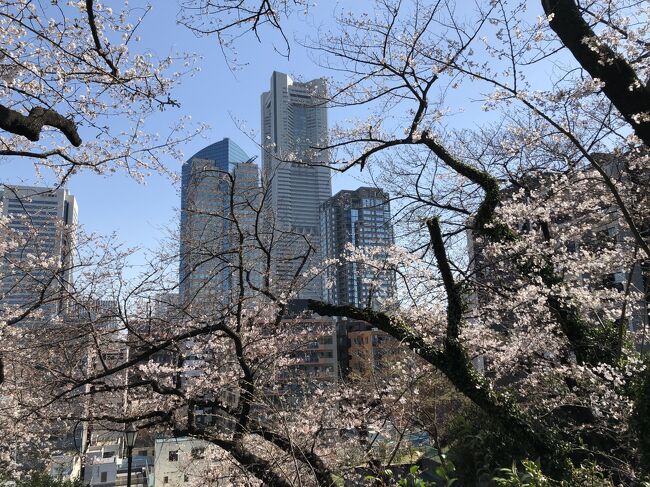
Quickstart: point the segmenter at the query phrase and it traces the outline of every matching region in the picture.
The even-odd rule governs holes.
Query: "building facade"
[[[271,222],[273,230],[280,235],[274,248],[273,271],[274,280],[280,287],[292,281],[301,261],[300,256],[305,255],[311,245],[310,257],[304,269],[319,263],[321,240],[319,216],[320,206],[331,194],[331,175],[328,152],[317,149],[327,145],[328,120],[325,102],[327,87],[325,79],[317,79],[303,83],[296,82],[284,73],[273,72],[270,90],[261,95],[261,120],[263,177],[267,201],[273,217]],[[296,298],[320,299],[322,294],[322,278],[316,277],[302,284]]]
[[[199,151],[184,164],[182,170],[181,205],[180,280],[180,297],[182,305],[197,303],[207,307],[223,306],[228,303],[233,287],[233,248],[238,240],[235,231],[234,218],[240,223],[240,228],[247,228],[255,222],[255,203],[259,195],[259,174],[257,166],[238,145],[226,137],[220,141],[210,145]]]
[[[92,444],[87,447],[83,456],[83,484],[92,487],[123,487],[127,485],[128,475],[128,452],[124,445],[123,432],[119,431],[106,431],[95,437]],[[131,482],[131,487],[154,487],[154,449],[151,438],[147,438],[146,441],[137,441],[132,453]]]
[[[348,330],[349,343],[350,343],[348,351],[349,357],[348,368],[348,372],[352,377],[357,379],[371,376],[377,372],[387,367],[387,365],[395,360],[399,355],[404,353],[404,349],[400,347],[400,343],[388,334],[376,328],[371,328],[366,326]]]
[[[201,439],[186,437],[178,438],[159,438],[155,440],[155,481],[150,487],[176,487],[206,485],[227,486],[232,484],[233,473],[230,468],[234,465],[227,462],[218,462],[214,460],[213,447],[209,443]],[[220,473],[215,476],[215,471]]]
[[[388,248],[394,244],[394,237],[391,219],[389,196],[383,190],[369,187],[361,187],[354,191],[342,190],[321,205],[321,232],[323,236],[323,256],[328,259],[344,258],[351,248],[364,250],[380,262],[388,256]],[[326,275],[328,285],[324,296],[330,304],[349,305],[363,308],[368,306],[376,307],[384,300],[393,296],[395,285],[395,277],[394,272],[343,260],[335,266],[329,266]]]
[[[78,210],[75,197],[65,188],[56,189],[41,187],[19,186],[2,186],[0,190],[0,240],[7,245],[7,250],[0,254],[0,308],[19,313],[30,309],[34,310],[25,322],[47,322],[64,311],[65,302],[65,291],[71,289],[73,276],[73,253]]]
[[[313,385],[319,384],[336,383],[340,375],[336,336],[336,320],[330,317],[321,316],[308,310],[308,304],[306,300],[293,300],[288,303],[286,316],[281,323],[286,327],[288,339],[287,344],[291,350],[291,364],[278,372],[278,381],[288,383],[299,383]]]

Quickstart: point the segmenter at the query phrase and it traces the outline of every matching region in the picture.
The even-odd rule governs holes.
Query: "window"
[[[163,480],[164,485],[165,484],[168,484],[169,483],[169,479],[168,476],[165,476]]]
[[[147,450],[140,450],[139,452],[139,456],[147,456]]]
[[[191,454],[193,459],[200,459],[204,458],[204,453],[205,449],[204,448],[200,448],[196,447],[198,448],[192,448]]]
[[[115,454],[115,452],[111,451],[104,451],[102,455],[103,458],[110,458],[114,456]]]
[[[100,477],[100,482],[103,483],[107,482],[107,472],[101,472]]]
[[[168,459],[171,463],[172,462],[178,461],[178,451],[176,450],[170,450],[168,455]]]
[[[184,482],[188,482],[189,480],[189,478],[187,474],[185,474],[184,477]]]

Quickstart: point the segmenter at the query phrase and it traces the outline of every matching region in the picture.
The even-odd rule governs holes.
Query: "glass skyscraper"
[[[4,252],[0,252],[0,313],[7,317],[9,310],[20,312],[34,308],[25,321],[31,323],[48,321],[62,312],[66,303],[65,290],[71,289],[73,276],[73,256],[77,218],[77,205],[75,197],[64,188],[56,189],[43,187],[15,186],[0,187],[0,240],[6,245]]]
[[[254,209],[259,193],[259,174],[257,166],[238,145],[227,137],[197,152],[182,167],[181,203],[180,282],[181,305],[201,303],[205,306],[223,306],[229,302],[233,287],[235,242],[233,219],[234,217],[248,233],[255,216]]]
[[[270,91],[261,94],[261,121],[263,174],[268,203],[273,215],[272,227],[278,236],[273,251],[273,276],[275,283],[280,286],[288,284],[292,281],[301,263],[301,256],[306,255],[309,243],[313,249],[304,269],[319,264],[321,241],[319,215],[320,205],[331,196],[331,175],[328,152],[320,149],[327,144],[328,119],[326,104],[327,86],[324,79],[317,79],[303,83],[296,82],[284,73],[272,72]],[[320,299],[322,295],[322,279],[316,278],[304,284],[294,297]]]
[[[389,196],[383,190],[369,187],[361,187],[354,191],[342,190],[322,204],[321,211],[321,220],[323,240],[323,253],[326,259],[344,258],[350,246],[371,252],[373,257],[380,262],[387,256],[387,250],[394,242],[394,238],[391,220]],[[326,292],[326,298],[330,303],[340,305],[349,305],[363,308],[368,306],[375,307],[384,300],[393,295],[395,286],[395,276],[393,271],[380,270],[374,267],[344,260],[340,265],[329,267],[326,276],[331,286]]]

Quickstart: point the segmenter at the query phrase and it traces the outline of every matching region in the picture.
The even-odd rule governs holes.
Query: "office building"
[[[362,187],[353,191],[343,190],[323,203],[321,209],[321,230],[323,237],[323,254],[326,259],[342,259],[338,265],[329,267],[326,273],[327,284],[326,298],[329,303],[340,305],[350,305],[363,308],[368,306],[376,308],[388,298],[393,296],[395,284],[395,276],[393,271],[346,260],[346,256],[353,248],[372,255],[379,263],[388,256],[388,248],[394,244],[394,238],[391,220],[389,197],[383,190],[369,187]]]
[[[329,266],[325,272],[326,282],[324,297],[330,304],[349,305],[362,308],[369,306],[377,309],[395,294],[395,275],[393,271],[373,266],[363,265],[348,258],[351,251],[362,252],[381,263],[387,256],[389,247],[393,245],[394,238],[391,220],[389,196],[382,189],[362,187],[355,190],[342,190],[321,205],[321,226],[323,254],[326,259],[339,259],[338,264]],[[356,377],[382,366],[386,339],[366,323],[354,320],[339,319],[337,325],[337,343],[340,371],[344,378],[353,372]]]
[[[6,246],[0,257],[0,308],[5,316],[31,310],[22,324],[46,323],[64,311],[66,291],[71,288],[73,276],[73,256],[77,210],[76,199],[64,188],[55,189],[42,187],[18,186],[1,186],[0,191],[0,239]]]
[[[236,227],[233,223],[233,216],[250,238],[255,218],[255,206],[259,193],[258,168],[241,148],[229,138],[224,139],[206,147],[195,154],[182,166],[181,207],[180,280],[181,306],[201,304],[206,311],[215,311],[228,304],[233,288],[233,277],[235,273],[235,257],[239,239],[235,233]],[[245,252],[250,262],[254,261],[254,253],[250,249]]]
[[[268,193],[266,197],[273,216],[272,227],[278,237],[273,252],[273,276],[276,286],[281,287],[291,283],[301,263],[301,257],[312,247],[309,260],[303,268],[307,269],[319,263],[321,241],[319,217],[320,205],[331,196],[331,178],[328,151],[319,149],[327,144],[328,121],[325,102],[327,87],[324,79],[317,79],[303,83],[296,82],[284,73],[274,72],[271,78],[271,89],[261,95],[261,121],[263,172],[264,186]],[[299,291],[292,297],[320,299],[322,295],[322,278],[316,277],[301,283]]]

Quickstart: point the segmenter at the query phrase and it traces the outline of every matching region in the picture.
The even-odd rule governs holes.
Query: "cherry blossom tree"
[[[56,297],[66,303],[66,311],[37,322],[34,310],[5,325],[2,352],[6,369],[2,386],[4,400],[0,416],[3,432],[2,448],[6,469],[34,465],[30,452],[55,453],[60,435],[82,423],[93,436],[102,431],[122,432],[127,426],[137,428],[142,434],[188,436],[203,440],[209,445],[202,461],[209,466],[196,481],[197,485],[244,482],[277,485],[335,485],[334,474],[354,476],[352,457],[362,464],[371,461],[390,465],[408,445],[404,438],[421,427],[407,397],[429,389],[434,371],[404,350],[394,349],[395,366],[386,375],[373,377],[367,387],[337,382],[336,370],[314,375],[304,365],[304,356],[319,342],[335,341],[335,321],[291,310],[292,299],[314,274],[300,268],[294,279],[275,283],[271,278],[273,248],[279,238],[266,217],[265,189],[243,198],[235,174],[207,168],[203,177],[217,178],[229,202],[229,211],[188,207],[188,211],[228,223],[229,233],[185,242],[184,253],[200,252],[203,261],[193,263],[205,278],[206,287],[180,290],[177,278],[178,240],[174,239],[167,250],[155,253],[137,280],[124,278],[128,250],[120,251],[109,241],[100,246],[96,238],[81,238],[74,250],[77,275],[73,287],[60,289]],[[377,437],[386,432],[401,439],[384,452]],[[232,284],[230,293],[215,294],[205,291],[213,284],[221,286],[225,279]],[[306,262],[313,250],[308,246],[300,257]],[[37,310],[45,306],[41,299],[35,299]]]
[[[290,282],[274,283],[272,258],[278,230],[265,206],[266,188],[253,198],[238,201],[234,174],[216,173],[230,199],[230,212],[208,212],[211,218],[228,221],[228,247],[201,248],[203,261],[228,273],[233,292],[207,299],[200,291],[175,303],[163,294],[177,291],[177,242],[151,256],[149,265],[135,281],[124,278],[125,253],[110,242],[81,239],[77,250],[78,282],[65,292],[72,315],[38,331],[18,325],[29,316],[3,318],[3,375],[0,416],[2,459],[8,466],[20,463],[14,452],[47,442],[53,424],[85,423],[121,431],[124,427],[203,439],[212,446],[206,453],[215,469],[198,483],[219,482],[226,462],[231,484],[332,485],[359,465],[390,466],[409,431],[428,431],[442,447],[428,401],[441,377],[512,441],[514,460],[539,459],[545,475],[564,480],[587,462],[595,463],[615,484],[634,485],[648,473],[650,380],[644,361],[648,290],[634,285],[633,277],[646,273],[650,255],[648,225],[647,86],[648,10],[640,3],[619,1],[478,2],[471,10],[453,2],[379,0],[373,12],[341,12],[335,26],[307,43],[321,62],[336,73],[329,102],[332,107],[365,106],[368,118],[334,128],[328,145],[334,170],[362,169],[393,195],[400,244],[380,257],[358,250],[346,257],[362,265],[397,273],[398,295],[381,308],[358,308],[314,301],[308,305],[318,316],[291,313],[290,301],[300,287],[337,261],[307,269],[312,245],[297,246],[298,271]],[[144,122],[120,102],[131,99],[144,113],[173,104],[169,89],[173,81],[161,77],[168,64],[128,55],[134,27],[106,7],[90,2],[50,7],[64,16],[70,8],[75,22],[45,24],[32,3],[15,1],[1,7],[8,34],[2,40],[6,102],[1,114],[7,155],[29,155],[63,168],[63,179],[80,167],[146,166],[126,134],[113,134],[101,124],[105,116],[117,114],[131,120],[134,135]],[[319,380],[296,373],[297,360],[306,345],[328,334],[327,317],[343,317],[371,324],[403,345],[389,370],[364,384]],[[200,34],[215,34],[228,46],[241,33],[259,34],[262,25],[281,30],[286,16],[306,7],[302,2],[187,2],[179,20]],[[395,438],[386,455],[373,448],[370,430]],[[82,142],[82,126],[112,145],[112,152]],[[113,305],[97,311],[97,302],[108,299]],[[43,131],[44,147],[34,146]]]
[[[542,466],[555,476],[566,470],[567,460],[579,465],[585,454],[584,437],[591,437],[587,450],[622,479],[632,479],[639,465],[634,450],[644,442],[644,369],[633,346],[623,346],[629,308],[630,284],[623,283],[624,292],[598,289],[602,275],[641,267],[648,257],[647,200],[641,188],[647,186],[647,155],[642,133],[643,103],[636,103],[635,82],[620,85],[604,80],[608,68],[643,76],[645,14],[638,6],[615,2],[591,3],[587,8],[573,2],[544,2],[545,13],[532,21],[527,3],[492,2],[480,5],[469,19],[452,3],[385,3],[378,13],[360,19],[353,14],[341,16],[342,31],[323,35],[314,47],[346,80],[333,92],[333,105],[369,105],[371,116],[351,129],[342,127],[330,149],[338,149],[341,171],[359,166],[388,176],[382,180],[404,204],[403,213],[416,250],[440,272],[436,280],[447,296],[446,327],[433,342],[419,332],[418,321],[398,314],[314,302],[311,308],[320,313],[365,320],[399,339],[448,377],[455,387],[512,436],[523,455],[542,459]],[[452,101],[479,83],[483,108],[495,116],[496,122],[479,129],[452,130],[448,125],[458,109]],[[580,64],[558,69],[547,84],[539,80],[534,71],[568,59],[555,34]],[[592,235],[609,226],[618,237],[607,246],[589,244]],[[458,236],[470,231],[475,252],[470,259],[458,251]],[[472,354],[486,358],[490,367],[481,375],[471,363]],[[637,444],[627,433],[637,430]],[[415,233],[418,222],[427,233]],[[540,397],[549,402],[540,409]]]

